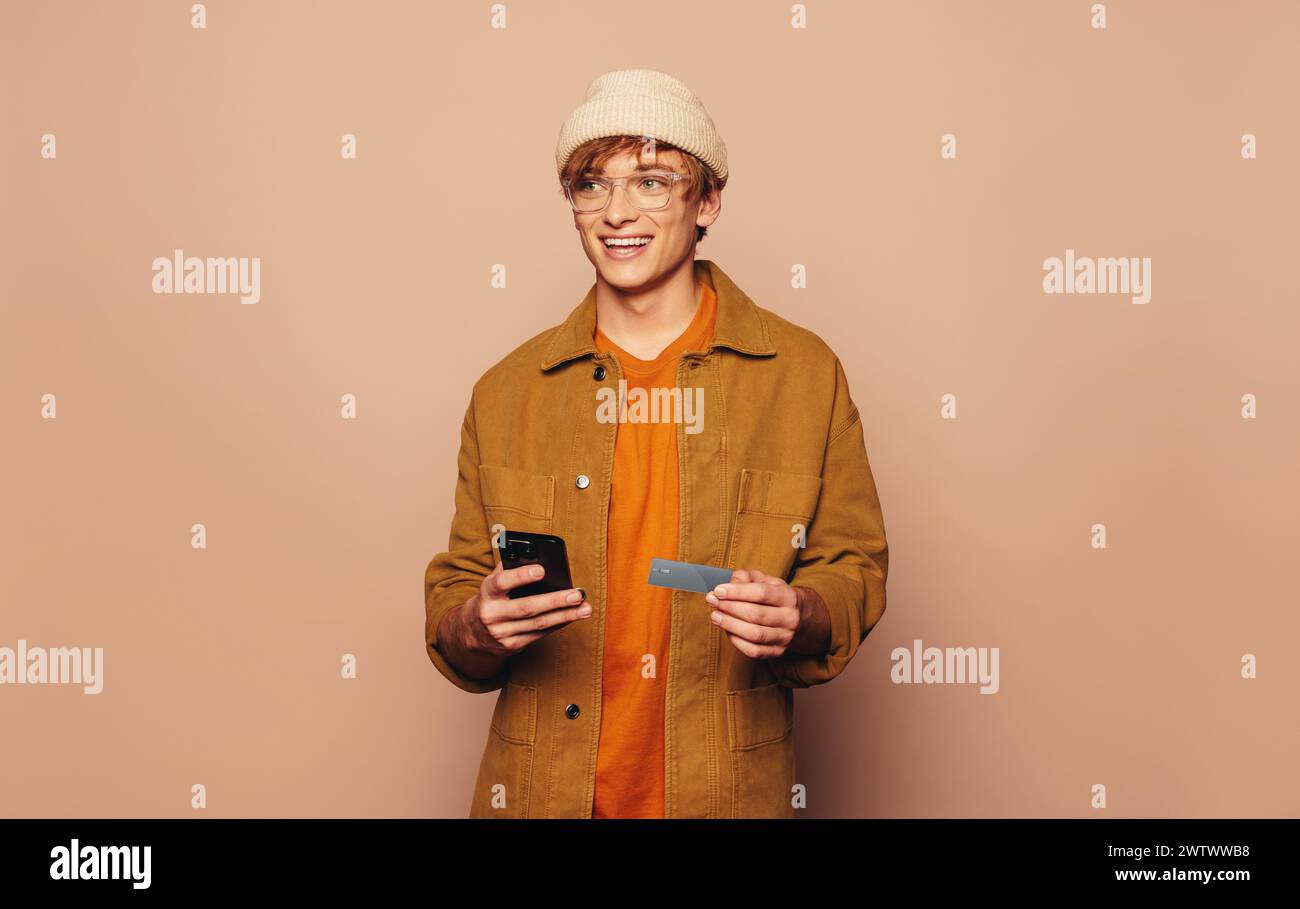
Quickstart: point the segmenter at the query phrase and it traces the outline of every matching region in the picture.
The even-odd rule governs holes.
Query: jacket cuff
[[[473,693],[485,693],[501,689],[509,678],[508,662],[500,673],[489,678],[481,679],[466,675],[454,667],[440,650],[437,638],[440,624],[447,613],[471,599],[479,586],[475,584],[445,592],[436,599],[432,593],[426,611],[426,653],[436,668],[452,683],[463,690]]]
[[[861,595],[853,590],[851,582],[834,571],[821,571],[795,575],[790,586],[810,588],[819,594],[827,609],[831,623],[830,644],[826,653],[815,655],[788,654],[767,660],[779,683],[788,687],[808,687],[828,682],[841,672],[855,653],[861,638],[861,630],[859,620]]]

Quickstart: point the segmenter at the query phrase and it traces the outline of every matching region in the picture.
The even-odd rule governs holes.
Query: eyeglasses
[[[642,211],[656,211],[667,207],[671,200],[673,186],[689,175],[681,173],[666,172],[644,172],[621,178],[606,178],[587,176],[563,181],[567,197],[576,213],[592,213],[602,211],[607,207],[617,185],[624,185],[629,200],[633,206]]]

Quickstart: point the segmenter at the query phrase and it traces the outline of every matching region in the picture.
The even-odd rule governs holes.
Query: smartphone
[[[539,564],[546,570],[542,579],[511,590],[507,594],[512,599],[573,588],[565,541],[560,536],[504,530],[501,551],[502,568],[511,569],[526,565]]]

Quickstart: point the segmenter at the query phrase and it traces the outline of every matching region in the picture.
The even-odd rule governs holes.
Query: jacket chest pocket
[[[794,710],[792,689],[776,684],[727,692],[727,718],[732,771],[732,813],[734,817],[783,818],[793,816],[793,787],[795,783],[795,758],[793,728]]]
[[[507,682],[498,696],[478,774],[471,806],[471,818],[521,818],[529,816],[529,799],[533,769],[537,718],[537,691],[535,687]]]
[[[555,477],[550,475],[538,475],[514,468],[480,464],[480,489],[484,511],[491,531],[497,528],[516,531],[550,533],[553,525],[555,489]]]
[[[734,569],[757,569],[771,576],[785,579],[791,570],[817,506],[822,480],[816,476],[745,468],[741,474],[737,508],[728,545],[727,567]]]

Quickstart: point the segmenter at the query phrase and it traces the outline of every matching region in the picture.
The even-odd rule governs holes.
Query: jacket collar
[[[717,304],[714,337],[707,349],[711,351],[714,347],[727,347],[743,353],[766,356],[776,354],[766,323],[754,302],[711,260],[699,259],[694,261],[695,280],[705,282],[716,292]],[[596,322],[596,285],[592,285],[582,301],[554,331],[541,364],[543,371],[567,361],[588,354],[594,355],[598,353],[594,343],[594,333]]]

